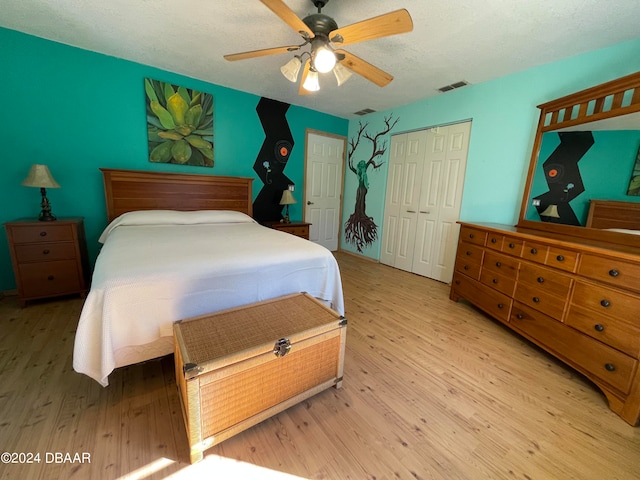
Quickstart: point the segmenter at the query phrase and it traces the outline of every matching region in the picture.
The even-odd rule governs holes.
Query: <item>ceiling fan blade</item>
[[[259,0],[267,7],[298,33],[305,32],[310,38],[314,38],[314,34],[310,29],[282,0]]]
[[[308,95],[312,93],[304,88],[303,87],[310,69],[310,63],[309,59],[307,59],[303,68],[303,72],[300,81],[298,94],[301,95]]]
[[[397,34],[409,32],[413,30],[413,23],[409,12],[405,9],[400,9],[373,18],[352,24],[332,31],[329,35],[330,40],[341,45],[347,45],[359,42],[371,40]]]
[[[247,59],[265,56],[285,53],[292,52],[300,49],[300,47],[296,45],[286,46],[244,52],[233,54],[225,55],[224,58],[229,61],[234,61]]]
[[[381,87],[385,86],[393,80],[393,76],[356,56],[343,50],[336,50],[336,53],[344,55],[344,59],[340,63],[345,67],[375,84]]]

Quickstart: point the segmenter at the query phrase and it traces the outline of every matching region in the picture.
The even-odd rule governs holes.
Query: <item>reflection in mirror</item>
[[[579,226],[585,226],[591,199],[602,199],[640,202],[640,196],[630,195],[630,182],[640,150],[640,130],[608,130],[606,121],[611,126],[619,125],[627,128],[629,123],[623,124],[610,119],[595,125],[588,124],[560,131],[545,132],[542,137],[538,158],[532,181],[530,198],[526,212],[527,220]],[[639,120],[635,128],[640,126]]]

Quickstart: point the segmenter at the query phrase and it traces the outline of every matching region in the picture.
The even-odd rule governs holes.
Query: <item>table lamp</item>
[[[284,223],[290,223],[289,210],[289,205],[292,204],[296,203],[296,201],[293,196],[291,190],[288,189],[283,191],[282,197],[280,201],[280,205],[285,205],[286,207],[285,214]]]
[[[46,188],[60,188],[60,185],[55,181],[46,165],[33,164],[27,177],[21,184],[25,186],[40,188],[42,199],[41,205],[42,209],[39,216],[39,221],[55,221],[56,217],[51,214],[51,209],[50,204],[46,196]]]

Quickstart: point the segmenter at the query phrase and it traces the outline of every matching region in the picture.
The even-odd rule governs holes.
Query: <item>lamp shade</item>
[[[303,88],[308,91],[313,92],[318,91],[320,88],[319,83],[318,72],[310,69],[303,85]]]
[[[284,190],[283,193],[282,197],[279,204],[284,205],[295,204],[296,202],[295,198],[293,196],[291,191],[289,190]]]
[[[333,68],[333,72],[335,77],[337,81],[338,86],[340,86],[349,79],[353,75],[350,71],[339,63],[336,63],[335,67]]]
[[[540,213],[540,216],[544,216],[556,218],[560,218],[557,205],[553,204],[547,207],[544,211]]]
[[[43,188],[60,188],[60,185],[55,181],[46,165],[33,164],[25,180],[21,184],[25,186]]]
[[[300,57],[294,56],[291,60],[281,67],[280,69],[283,75],[290,81],[294,83],[297,81],[298,74],[300,70],[302,63]]]

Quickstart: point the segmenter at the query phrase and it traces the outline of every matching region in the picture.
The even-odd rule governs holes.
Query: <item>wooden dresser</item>
[[[606,395],[610,408],[631,425],[637,425],[640,415],[640,249],[625,247],[502,225],[462,223],[450,296],[455,301],[463,298],[579,371],[595,383]]]
[[[83,218],[68,218],[50,222],[31,220],[22,220],[5,223],[20,303],[24,307],[27,301],[70,294],[85,294],[88,287],[89,270],[83,222]]]

